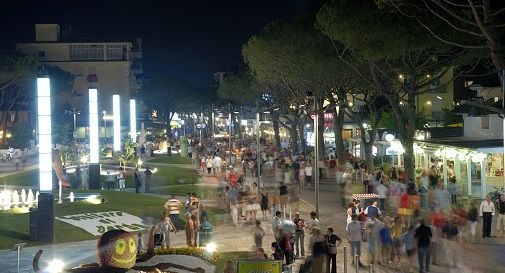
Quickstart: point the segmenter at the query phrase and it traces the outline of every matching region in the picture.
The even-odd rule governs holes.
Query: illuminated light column
[[[137,129],[136,124],[136,103],[135,99],[130,99],[130,136],[132,141],[135,142],[136,142]]]
[[[95,164],[99,163],[99,143],[98,120],[98,110],[97,93],[97,89],[89,89],[89,125],[90,141],[89,139],[90,145],[90,163]]]
[[[39,188],[41,192],[52,192],[52,150],[51,127],[51,108],[50,85],[50,79],[47,77],[41,77],[37,79],[37,88],[38,124],[39,154]]]
[[[89,178],[89,189],[100,189],[100,180],[99,152],[98,111],[98,92],[96,88],[89,88],[89,132],[90,140],[89,138],[90,150]]]
[[[38,200],[38,209],[35,219],[30,217],[30,235],[30,239],[48,243],[54,243],[54,196],[52,192],[52,164],[51,107],[51,100],[50,79],[46,76],[41,76],[37,78],[37,114],[39,149],[39,184],[40,194]],[[31,228],[34,225],[34,229]]]
[[[117,95],[113,95],[113,143],[114,141],[113,146],[114,151],[121,151],[121,134],[120,113],[120,99],[119,95],[115,94]]]

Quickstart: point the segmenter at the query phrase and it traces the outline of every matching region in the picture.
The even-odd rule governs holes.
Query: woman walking
[[[310,236],[309,243],[309,249],[311,249],[312,253],[312,273],[321,273],[322,271],[323,266],[324,258],[326,254],[325,247],[325,238],[322,236],[319,228],[313,228],[312,231],[312,235]]]

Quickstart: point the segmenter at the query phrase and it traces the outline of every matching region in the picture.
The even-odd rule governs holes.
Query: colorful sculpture
[[[137,263],[146,262],[150,260],[154,255],[154,226],[150,231],[147,251],[142,255],[137,257],[137,244],[133,234],[122,230],[111,230],[104,233],[99,239],[97,243],[97,255],[98,263],[84,264],[76,268],[65,269],[61,272],[78,273],[124,273],[131,269],[140,270],[146,272],[159,272],[161,271],[171,273],[165,269],[175,268],[198,273],[206,273],[203,269],[199,267],[194,269],[171,263],[162,263],[150,266],[136,266]],[[34,272],[41,272],[39,265],[39,261],[43,251],[39,250],[36,254],[33,260],[33,266]]]

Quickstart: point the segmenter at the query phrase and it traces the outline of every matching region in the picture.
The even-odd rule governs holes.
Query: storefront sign
[[[88,232],[96,236],[98,236],[109,230],[121,229],[130,232],[144,230],[149,228],[146,224],[144,220],[139,217],[119,211],[110,211],[106,212],[88,213],[55,217],[56,219],[67,223],[83,229]]]
[[[257,261],[237,261],[236,263],[237,273],[282,273],[282,262],[280,261],[268,260],[261,260]]]

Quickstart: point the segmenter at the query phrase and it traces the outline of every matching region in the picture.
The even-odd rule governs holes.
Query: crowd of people
[[[440,170],[436,165],[425,171],[418,171],[415,180],[407,179],[405,171],[398,167],[382,168],[367,170],[365,164],[351,156],[347,156],[348,162],[344,167],[337,166],[334,153],[319,159],[319,169],[314,173],[312,156],[303,154],[292,155],[287,149],[276,149],[272,143],[264,142],[259,150],[252,141],[237,142],[232,144],[232,150],[228,152],[228,143],[192,140],[189,145],[188,152],[203,175],[218,177],[219,182],[218,193],[234,224],[238,226],[250,226],[256,259],[277,259],[288,265],[298,258],[305,258],[308,272],[320,272],[324,266],[328,272],[336,272],[336,253],[343,240],[347,239],[353,259],[351,263],[359,266],[365,263],[400,268],[413,271],[416,266],[420,272],[429,272],[432,263],[456,266],[460,261],[459,244],[475,242],[478,234],[477,227],[478,218],[482,217],[482,238],[491,237],[491,226],[493,215],[498,214],[496,230],[500,236],[505,236],[505,194],[498,203],[491,201],[489,194],[480,204],[460,198],[454,173],[448,172],[448,182],[444,183]],[[344,234],[337,235],[333,227],[321,228],[315,212],[309,214],[306,220],[300,215],[298,201],[301,197],[301,189],[313,187],[313,175],[317,174],[322,179],[335,180],[341,191],[347,210]],[[196,234],[204,218],[199,212],[197,197],[191,194],[186,203],[186,235],[188,247],[197,245]],[[357,200],[345,200],[356,183],[362,183],[363,187],[361,193],[374,197]],[[266,248],[263,241],[267,233],[262,224],[271,219],[274,239]],[[163,222],[172,217],[168,208],[167,215],[163,216]],[[177,223],[172,219],[174,230],[178,229]],[[286,220],[292,221],[295,227],[290,227]]]

